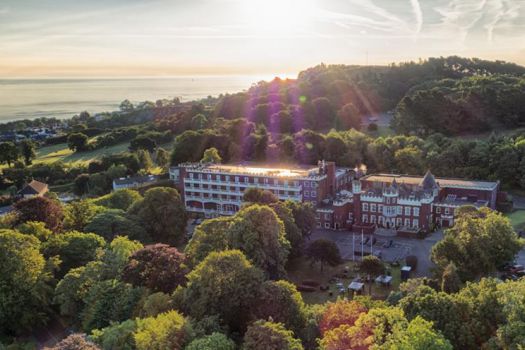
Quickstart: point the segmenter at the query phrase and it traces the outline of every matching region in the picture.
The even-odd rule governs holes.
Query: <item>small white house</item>
[[[130,177],[121,178],[113,180],[113,190],[125,189],[132,188],[137,188],[148,185],[156,183],[159,179],[159,177],[155,175],[148,175],[144,176],[140,176]]]

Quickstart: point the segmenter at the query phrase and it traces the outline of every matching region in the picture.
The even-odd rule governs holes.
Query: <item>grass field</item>
[[[510,213],[505,214],[506,218],[507,216],[511,222],[511,223],[515,230],[525,230],[525,210],[516,210],[511,213]]]
[[[338,279],[346,288],[350,283],[359,273],[354,270],[354,262],[345,262],[340,265],[334,267],[324,266],[322,273],[318,264],[311,266],[309,262],[303,257],[291,261],[288,267],[288,277],[294,284],[299,285],[306,280],[316,281],[322,285],[329,285],[329,291],[322,291],[318,288],[316,292],[302,292],[304,301],[309,304],[320,304],[329,301],[335,301],[340,294],[335,284],[330,282],[333,276],[342,274],[348,267],[347,277]],[[372,296],[376,299],[383,299],[387,297],[391,291],[398,289],[400,282],[400,271],[399,267],[389,267],[393,279],[390,287],[382,286],[375,283],[372,284]],[[364,295],[368,295],[369,284],[365,284],[365,291]]]
[[[37,158],[32,162],[35,164],[47,164],[60,161],[74,165],[84,165],[93,160],[100,159],[104,156],[107,155],[122,153],[128,151],[129,142],[125,142],[108,147],[98,149],[91,151],[76,153],[72,151],[68,148],[66,143],[43,147],[37,150]],[[172,143],[159,146],[169,151],[172,147]]]

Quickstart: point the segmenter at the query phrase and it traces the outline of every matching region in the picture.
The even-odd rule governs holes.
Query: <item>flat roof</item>
[[[315,171],[317,176],[318,169],[315,167],[311,167],[307,168],[298,166],[282,167],[273,167],[253,165],[235,165],[213,164],[206,165],[202,164],[182,164],[181,166],[198,171],[222,173],[243,174],[262,176],[267,176],[289,178],[295,178],[308,177],[311,173]]]
[[[439,185],[440,187],[459,188],[479,188],[487,190],[493,190],[498,186],[499,182],[479,181],[465,179],[447,178],[437,178],[436,176],[435,180]],[[419,185],[423,178],[423,176],[400,175],[394,174],[371,174],[362,178],[362,180],[374,182],[378,182],[391,183],[395,179],[398,184]]]

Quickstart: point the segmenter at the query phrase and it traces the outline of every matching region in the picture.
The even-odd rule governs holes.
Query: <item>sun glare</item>
[[[314,0],[255,0],[245,1],[241,1],[244,6],[244,18],[248,25],[253,28],[255,32],[262,34],[288,34],[294,31],[304,29],[312,22],[316,7]]]

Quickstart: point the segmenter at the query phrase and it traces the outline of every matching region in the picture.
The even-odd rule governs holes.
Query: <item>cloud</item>
[[[410,1],[412,8],[416,21],[416,27],[415,31],[416,33],[420,33],[423,23],[423,13],[420,4],[418,0],[410,0]]]
[[[1,7],[0,10],[0,16],[5,15],[10,13],[10,8],[8,7]]]

